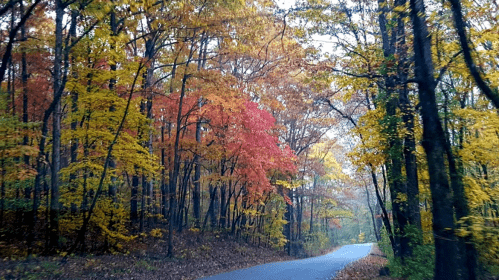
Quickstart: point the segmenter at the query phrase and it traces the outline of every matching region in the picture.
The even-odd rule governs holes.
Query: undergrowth
[[[391,276],[403,278],[409,280],[429,280],[433,279],[434,273],[435,256],[434,245],[431,243],[426,243],[421,239],[422,234],[420,230],[410,227],[406,228],[406,234],[410,237],[413,253],[411,257],[406,257],[404,264],[399,257],[395,257],[392,249],[388,235],[384,229],[382,232],[382,239],[379,245],[380,248],[387,257],[388,261],[388,266]]]

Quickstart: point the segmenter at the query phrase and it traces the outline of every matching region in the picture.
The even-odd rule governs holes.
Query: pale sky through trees
[[[295,1],[296,0],[278,0],[276,1],[278,5],[282,8],[288,9],[289,8],[294,5]]]

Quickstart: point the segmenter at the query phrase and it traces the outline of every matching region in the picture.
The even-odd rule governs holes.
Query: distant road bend
[[[369,254],[372,246],[372,242],[367,244],[362,244],[346,245],[331,253],[322,256],[292,261],[269,263],[248,268],[238,270],[200,279],[205,280],[279,280],[287,280],[326,279],[328,280],[335,276],[336,273],[348,264]]]

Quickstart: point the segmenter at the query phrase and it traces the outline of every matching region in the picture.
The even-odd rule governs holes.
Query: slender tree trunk
[[[167,188],[166,179],[165,168],[166,170],[165,161],[165,140],[164,135],[165,131],[165,125],[162,121],[161,130],[161,141],[162,145],[161,152],[161,164],[163,168],[162,167],[161,174],[161,196],[162,214],[165,219],[168,217],[167,210],[168,192]]]
[[[314,176],[314,178],[312,190],[312,194],[310,198],[311,202],[310,220],[310,228],[309,233],[311,234],[314,232],[313,223],[314,205],[315,193],[315,188],[316,184],[317,176]]]
[[[399,12],[397,19],[397,40],[396,53],[398,56],[398,67],[397,72],[398,82],[399,104],[402,114],[402,122],[406,131],[404,139],[403,152],[405,161],[407,202],[407,222],[421,231],[421,220],[419,202],[419,193],[417,169],[416,154],[416,144],[414,130],[414,110],[409,98],[409,91],[407,85],[409,69],[407,54],[407,49],[405,29],[405,19],[409,16],[404,12]],[[395,9],[406,6],[406,0],[397,0]],[[412,255],[412,248],[409,247],[410,252],[407,254]],[[415,239],[410,242],[414,243]]]
[[[296,197],[297,205],[297,229],[296,238],[297,240],[301,240],[302,232],[302,226],[303,214],[302,216],[303,210],[303,194],[301,189],[299,193],[297,190],[297,199]]]
[[[132,225],[136,225],[138,221],[138,191],[139,179],[138,175],[133,175],[132,178],[131,196],[130,203],[130,217]]]
[[[201,143],[201,130],[202,126],[201,122],[202,120],[199,115],[196,124],[196,130],[195,134],[197,145],[197,151],[194,157],[195,170],[193,183],[194,187],[192,196],[193,200],[193,213],[195,221],[193,225],[197,228],[200,228],[201,210],[201,185],[200,181],[201,173],[201,166],[199,152],[200,147]],[[206,61],[206,56],[207,38],[203,32],[200,49],[199,58],[203,57],[204,52],[204,59],[199,59],[198,66],[198,72],[203,68]],[[203,99],[201,96],[198,101],[198,107],[200,112],[203,103]]]
[[[151,87],[152,83],[152,79],[154,74],[154,52],[153,50],[150,58],[151,62],[151,66],[147,70],[147,103],[146,108],[147,106],[147,118],[150,120],[151,124],[154,123],[154,119],[152,111],[153,101],[153,95]],[[147,200],[146,198],[148,216],[147,218],[149,228],[154,222],[153,215],[155,214],[153,205],[154,203],[154,185],[152,177],[146,182],[145,186],[147,189]],[[153,154],[153,131],[154,130],[150,129],[148,137],[147,145],[149,153],[152,158]],[[150,43],[153,44],[152,48],[154,49],[154,43]]]
[[[383,223],[387,232],[394,253],[396,249],[396,245],[395,240],[390,222],[387,211],[386,209],[384,200],[383,200],[379,191],[379,187],[377,177],[375,172],[374,171],[374,167],[370,164],[371,174],[372,180],[374,185],[376,196],[377,199],[379,204],[382,211],[382,217]]]
[[[210,219],[211,220],[212,228],[214,227],[213,225],[214,221],[216,224],[216,216],[214,219],[213,215],[214,216],[215,201],[216,197],[215,192],[217,192],[217,187],[213,187],[210,183],[209,189],[210,193],[210,201],[208,209],[205,216],[202,228],[204,230],[206,227],[208,219]]]
[[[169,224],[168,251],[167,253],[168,257],[173,257],[173,243],[174,213],[177,208],[176,193],[177,182],[179,173],[180,165],[180,153],[179,149],[181,128],[182,114],[183,103],[186,91],[186,85],[189,74],[186,72],[191,61],[193,53],[194,47],[195,46],[191,46],[189,56],[186,62],[186,69],[183,76],[182,80],[182,84],[180,92],[180,96],[178,106],[178,111],[176,121],[176,130],[174,146],[174,154],[173,169],[172,176],[170,176],[169,186],[170,192],[170,206],[169,217],[170,219]]]
[[[109,164],[110,170],[114,173],[111,173],[111,183],[109,186],[108,194],[112,201],[116,204],[117,187],[116,185],[117,177],[114,172],[114,170],[116,167],[116,162],[113,156],[110,160]],[[116,75],[117,65],[114,61],[110,63],[110,70],[113,75],[109,82],[109,90],[115,94],[116,80]],[[110,23],[111,34],[114,38],[118,35],[117,26],[116,14],[113,10],[110,14]],[[111,45],[111,50],[116,51],[116,46],[113,42]],[[112,105],[109,110],[113,112],[117,109]]]
[[[225,228],[226,218],[226,190],[227,186],[224,180],[224,178],[221,183],[220,190],[220,208],[219,223],[219,227],[224,228]],[[225,174],[226,170],[226,159],[222,157],[221,164],[221,172],[220,174],[222,179]]]
[[[458,33],[460,44],[463,51],[465,62],[476,84],[484,94],[492,103],[496,109],[499,108],[499,93],[496,87],[494,91],[487,83],[482,76],[482,74],[477,67],[474,62],[471,53],[471,49],[468,43],[468,39],[465,28],[465,24],[463,20],[461,1],[457,0],[448,0],[451,4],[452,8],[454,21],[457,33]]]
[[[210,183],[209,187],[210,197],[210,205],[213,207],[209,207],[208,212],[208,214],[210,218],[210,224],[212,229],[216,228],[217,220],[217,216],[218,202],[217,204],[218,196],[218,187],[212,187],[214,186]]]
[[[22,70],[22,77],[23,99],[23,106],[22,119],[24,124],[27,125],[28,121],[28,77],[26,53],[26,48],[22,46],[21,50]],[[26,214],[29,210],[29,201],[31,198],[32,189],[30,186],[26,186],[24,195],[26,202]],[[21,27],[21,40],[24,41],[27,39],[26,34],[26,27],[24,23]],[[25,155],[24,160],[25,168],[29,168],[30,160],[29,155]],[[29,138],[27,134],[23,137],[23,145],[28,147],[29,142]],[[23,1],[20,1],[20,13],[24,15],[24,8]],[[27,127],[24,128],[27,129]]]
[[[70,127],[73,134],[72,136],[70,148],[70,158],[71,164],[76,164],[78,155],[78,139],[75,134],[77,127],[78,121],[75,116],[78,110],[78,92],[74,90],[70,93],[71,95],[71,103],[72,101],[71,111],[73,118]],[[78,186],[78,182],[76,182],[78,172],[71,172],[69,178],[70,192],[76,193]],[[78,73],[76,67],[76,58],[73,54],[71,57],[72,63],[72,68],[71,72],[72,78],[76,80],[78,77]],[[76,25],[70,29],[71,42],[74,42],[76,38]],[[72,202],[71,205],[71,211],[72,215],[76,215],[77,211],[78,211],[76,203]],[[77,21],[78,12],[73,10],[71,12],[71,21]]]
[[[381,239],[381,238],[378,233],[377,225],[375,219],[375,215],[374,210],[371,205],[370,196],[369,191],[367,185],[365,185],[366,192],[366,196],[369,210],[370,210],[373,227],[374,233],[377,241],[378,243]]]
[[[59,246],[59,216],[60,212],[59,193],[59,178],[61,142],[61,99],[57,96],[62,94],[62,84],[61,80],[62,74],[62,43],[63,29],[64,5],[61,0],[57,0],[56,5],[55,33],[54,64],[53,73],[54,81],[53,85],[54,99],[59,98],[55,105],[53,116],[52,135],[52,155],[51,178],[51,184],[50,217],[50,229],[49,246],[48,251],[53,254]]]
[[[5,183],[5,170],[4,165],[5,161],[3,155],[0,161],[0,174],[1,178],[0,187],[0,227],[4,228],[5,203],[5,196],[6,192]]]
[[[8,67],[11,58],[13,46],[16,40],[15,39],[19,30],[25,23],[30,16],[33,10],[42,0],[36,0],[28,9],[25,14],[22,15],[22,17],[17,25],[11,27],[8,33],[8,42],[6,46],[1,59],[0,72],[0,85],[4,80],[6,71]],[[11,9],[14,14],[14,6],[17,1],[10,1],[2,8]]]
[[[291,201],[291,203],[287,205],[287,211],[285,214],[285,218],[288,223],[285,227],[285,234],[287,241],[288,239],[287,247],[287,251],[288,255],[291,255],[291,252],[293,240],[293,226],[294,222],[293,205],[294,196],[293,189],[288,190],[288,196]]]
[[[194,223],[196,228],[200,228],[201,206],[200,202],[201,194],[201,182],[200,184],[201,170],[200,157],[197,153],[194,157],[195,166],[194,179],[194,183],[193,181],[194,186],[192,198],[193,198],[193,213],[195,221]],[[196,140],[199,150],[201,142],[201,121],[199,117],[196,126]],[[201,105],[201,98],[198,103]]]
[[[84,251],[84,246],[85,236],[91,217],[96,206],[98,198],[102,192],[105,178],[106,178],[107,172],[112,156],[112,152],[115,144],[116,144],[122,130],[127,117],[137,80],[139,76],[140,72],[144,67],[142,63],[140,63],[136,73],[132,84],[123,116],[120,122],[113,139],[110,144],[107,150],[107,154],[105,159],[102,173],[101,173],[98,186],[89,208],[87,215],[83,215],[83,223],[77,234],[77,238],[74,244],[69,251],[67,255],[71,255],[78,247],[81,243]]]
[[[140,213],[139,228],[139,232],[143,232],[144,230],[145,215],[146,209],[147,189],[147,179],[145,175],[142,175],[142,189]]]

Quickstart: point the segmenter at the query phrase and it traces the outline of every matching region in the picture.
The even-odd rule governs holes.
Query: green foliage
[[[329,248],[331,245],[330,239],[327,233],[326,233],[322,231],[318,231],[316,232],[311,233],[313,234],[308,233],[304,235],[304,241],[305,239],[304,247],[306,251],[312,253],[312,255],[316,255],[320,253],[322,249],[323,250]]]
[[[382,251],[387,257],[389,262],[388,265],[391,275],[395,277],[401,277],[410,280],[433,280],[435,259],[434,245],[431,243],[422,243],[422,233],[414,227],[406,227],[407,236],[410,238],[410,245],[413,246],[413,253],[411,257],[406,257],[403,264],[400,258],[395,257],[387,234],[385,229],[382,230],[382,239],[378,245]]]
[[[136,267],[140,269],[144,269],[150,271],[157,270],[157,266],[156,268],[155,266],[150,264],[147,260],[139,260],[135,265]]]
[[[381,240],[378,244],[378,245],[380,249],[389,259],[392,258],[393,260],[393,252],[387,232],[385,227],[383,227],[381,231]]]

